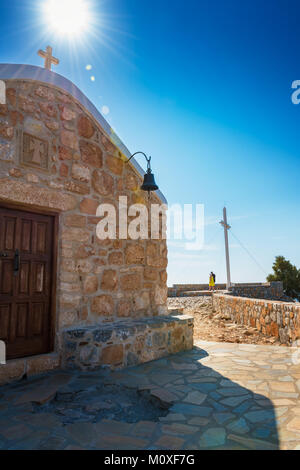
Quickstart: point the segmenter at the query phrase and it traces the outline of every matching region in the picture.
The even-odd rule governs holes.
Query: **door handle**
[[[16,276],[18,272],[20,267],[20,254],[18,249],[16,249],[14,257],[14,261],[13,264],[14,268],[13,271],[14,269],[14,273]]]

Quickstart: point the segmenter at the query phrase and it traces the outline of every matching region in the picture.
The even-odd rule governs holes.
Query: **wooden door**
[[[54,217],[17,210],[8,209],[0,206],[0,337],[6,344],[7,359],[17,358],[46,353],[51,350],[52,342],[52,336],[51,300],[52,288],[54,232]]]

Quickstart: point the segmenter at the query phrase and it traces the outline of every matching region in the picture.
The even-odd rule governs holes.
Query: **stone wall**
[[[96,209],[100,203],[111,203],[116,206],[119,196],[128,196],[128,203],[147,203],[147,195],[140,190],[141,178],[130,164],[124,164],[124,157],[105,135],[99,126],[71,96],[53,87],[33,82],[7,80],[7,105],[0,106],[0,200],[59,211],[58,286],[57,308],[59,329],[85,323],[96,323],[109,322],[128,317],[144,317],[166,313],[167,288],[166,283],[167,249],[165,240],[150,241],[112,240],[103,241],[96,238],[96,225],[100,219],[96,217]],[[49,164],[47,169],[20,163],[19,140],[24,133],[40,137],[49,145]]]
[[[283,289],[283,282],[272,282],[270,283],[260,284],[256,285],[250,284],[236,284],[230,288],[231,295],[242,297],[255,298],[259,299],[280,300],[280,299],[285,300],[285,297]]]
[[[236,283],[229,289],[231,294],[236,296],[266,299],[275,299],[290,300],[284,295],[282,282],[273,282],[269,283]],[[191,295],[192,296],[197,296],[197,292],[202,291],[206,291],[210,288],[208,284],[174,284],[172,288],[168,288],[168,297],[178,297]],[[226,284],[215,284],[215,290],[226,290]]]
[[[106,325],[136,319],[145,319],[167,314],[167,248],[165,239],[153,240],[99,240],[96,235],[96,227],[101,218],[95,217],[99,203],[112,203],[117,210],[118,196],[128,196],[128,206],[135,203],[148,205],[148,194],[140,190],[142,177],[131,163],[125,164],[126,158],[114,144],[98,123],[82,104],[61,88],[32,80],[6,80],[7,104],[0,106],[0,202],[13,204],[21,208],[25,206],[30,210],[41,209],[59,214],[59,226],[57,256],[56,338],[55,351],[60,351],[65,347],[62,333],[69,329],[80,328],[84,326]],[[30,147],[31,136],[40,140],[41,151],[47,150],[47,161],[42,159],[38,164],[25,158],[23,152],[25,144]],[[153,193],[151,202],[162,204],[157,195]]]
[[[264,334],[268,336],[272,336],[279,339],[282,344],[290,345],[295,341],[300,339],[300,304],[276,301],[264,300],[241,297],[237,297],[229,295],[213,293],[213,306],[216,312],[229,315],[234,322],[255,327]]]
[[[115,323],[111,325],[98,326],[70,329],[63,333],[63,345],[62,364],[64,368],[71,368],[78,367],[84,369],[92,369],[101,365],[113,369],[126,367],[149,361],[181,351],[191,349],[193,345],[193,317],[186,315],[169,316]]]
[[[205,291],[209,289],[209,285],[207,284],[174,284],[173,286],[168,288],[168,297],[179,297],[184,293],[201,291]],[[216,290],[225,290],[226,288],[226,284],[216,284],[215,287]]]

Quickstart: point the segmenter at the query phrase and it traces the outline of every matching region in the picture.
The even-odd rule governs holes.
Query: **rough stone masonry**
[[[54,309],[54,335],[53,348],[47,354],[34,357],[18,357],[0,368],[0,382],[61,365],[68,367],[94,367],[100,365],[120,367],[156,358],[167,353],[192,348],[192,320],[184,317],[167,317],[167,248],[165,240],[99,240],[96,235],[96,225],[100,219],[95,216],[99,203],[111,203],[117,208],[118,196],[128,196],[128,204],[136,203],[147,204],[147,196],[140,189],[141,175],[132,164],[125,164],[126,157],[88,110],[92,105],[87,99],[82,103],[60,85],[55,85],[57,74],[43,70],[43,77],[49,75],[53,85],[37,79],[6,79],[6,104],[0,106],[0,207],[58,215],[57,243],[53,255],[53,263],[56,267]],[[10,342],[9,319],[4,304],[0,308],[0,339]],[[41,68],[31,67],[33,76],[37,77]],[[154,202],[161,203],[159,195],[153,194]],[[3,274],[0,283],[3,289],[4,278]],[[72,90],[74,86],[64,79]]]
[[[282,344],[290,345],[297,344],[300,338],[300,308],[299,303],[277,301],[272,300],[256,299],[244,297],[238,297],[225,294],[213,293],[213,306],[216,312],[228,315],[234,322],[256,328],[265,335],[279,339]]]

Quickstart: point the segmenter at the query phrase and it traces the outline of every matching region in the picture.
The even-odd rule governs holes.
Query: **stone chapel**
[[[170,353],[192,348],[193,342],[193,327],[191,319],[183,315],[171,315],[167,308],[167,251],[166,240],[98,240],[95,227],[100,219],[95,215],[99,204],[108,202],[117,206],[119,196],[127,196],[129,204],[136,203],[148,204],[148,195],[140,190],[144,172],[135,160],[126,163],[131,154],[96,108],[78,88],[67,79],[45,68],[26,65],[0,64],[0,80],[5,83],[6,97],[5,104],[0,104],[0,340],[6,344],[6,365],[0,365],[0,383],[57,368],[92,368],[102,366],[121,368],[158,358]],[[166,202],[163,194],[158,191],[151,196],[158,203]]]

